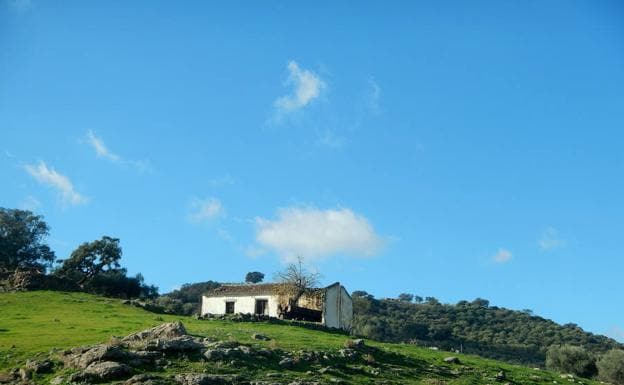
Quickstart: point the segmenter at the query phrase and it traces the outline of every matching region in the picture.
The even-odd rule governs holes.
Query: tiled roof
[[[288,284],[278,283],[261,283],[257,284],[224,284],[205,293],[204,296],[212,297],[223,296],[237,296],[260,295],[271,295],[277,293],[280,288],[284,288]],[[322,289],[312,289],[315,290],[324,290]]]

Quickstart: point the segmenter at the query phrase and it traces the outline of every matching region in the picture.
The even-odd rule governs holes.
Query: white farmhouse
[[[285,319],[291,319],[318,322],[328,327],[351,330],[353,315],[352,298],[341,283],[337,282],[324,288],[310,289],[302,293],[296,293],[291,285],[275,283],[255,284],[225,284],[206,293],[202,296],[201,315],[217,315],[241,313],[254,314]]]

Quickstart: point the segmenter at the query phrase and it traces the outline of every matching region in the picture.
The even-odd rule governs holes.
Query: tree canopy
[[[259,283],[263,281],[265,276],[263,273],[255,271],[246,273],[245,282],[250,283]]]
[[[76,250],[74,250],[68,259],[62,261],[62,265],[55,273],[61,276],[71,277],[72,276],[76,278],[76,282],[81,285],[93,278],[100,273],[120,268],[119,260],[121,260],[122,250],[119,244],[119,239],[103,236],[102,239],[81,244]]]
[[[29,211],[24,210],[0,208],[0,268],[10,269],[21,268],[36,268],[42,270],[49,266],[54,261],[55,257],[54,253],[44,241],[45,237],[49,236],[49,228],[42,216],[36,215]]]

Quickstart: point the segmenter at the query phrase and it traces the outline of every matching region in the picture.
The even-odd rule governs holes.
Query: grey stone
[[[74,374],[70,378],[70,382],[98,382],[103,381],[118,380],[126,378],[131,374],[131,369],[127,366],[118,362],[108,361],[104,361],[102,362],[95,362],[82,371]]]
[[[279,361],[278,365],[285,368],[289,368],[294,366],[295,364],[295,360],[291,358],[287,357]]]
[[[25,368],[20,368],[19,371],[19,377],[23,380],[21,381],[26,381],[32,378],[33,374],[33,372],[31,369]]]
[[[136,347],[140,347],[148,351],[182,352],[195,351],[201,350],[205,345],[195,338],[190,336],[179,336],[181,337],[163,338],[158,338],[144,342],[140,342],[134,345]]]
[[[103,345],[97,345],[90,347],[84,347],[72,349],[70,354],[63,357],[65,365],[73,368],[84,369],[94,362],[99,361],[121,361],[127,357],[127,353],[117,346]]]
[[[33,360],[29,360],[27,361],[25,366],[26,368],[31,370],[35,373],[48,373],[52,371],[53,367],[53,362],[51,361],[46,359],[46,360],[39,361]]]
[[[139,374],[135,375],[124,382],[123,385],[165,385],[170,384],[170,381],[164,378],[155,375],[149,374]]]
[[[443,359],[445,363],[459,364],[460,362],[459,358],[454,356],[448,356],[450,357],[446,357]]]
[[[239,376],[227,375],[201,374],[190,373],[185,374],[180,374],[175,376],[174,378],[177,383],[181,385],[225,385],[232,384],[236,382]]]
[[[259,333],[255,333],[252,335],[252,339],[259,340],[268,341],[272,339],[270,338],[265,335]]]
[[[356,358],[358,354],[357,351],[356,351],[352,349],[340,349],[339,352],[340,356],[347,359],[354,359]]]
[[[187,336],[187,332],[184,326],[181,322],[173,322],[171,323],[165,323],[158,326],[135,333],[125,337],[121,340],[123,344],[130,347],[143,346],[148,341],[160,339],[170,340],[179,337]]]

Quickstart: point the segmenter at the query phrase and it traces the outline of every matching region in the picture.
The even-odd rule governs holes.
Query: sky
[[[349,290],[365,290],[381,299],[405,292],[434,297],[447,304],[482,297],[497,306],[531,311],[560,323],[573,323],[624,342],[624,304],[621,287],[624,268],[624,4],[619,1],[354,1],[295,3],[287,1],[240,2],[82,1],[0,0],[0,207],[28,209],[43,216],[51,228],[48,241],[58,258],[65,258],[80,244],[107,235],[121,239],[124,266],[166,292],[192,281],[240,282],[248,271],[263,271],[269,279],[298,255],[323,276],[324,285],[340,280]]]

